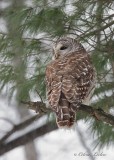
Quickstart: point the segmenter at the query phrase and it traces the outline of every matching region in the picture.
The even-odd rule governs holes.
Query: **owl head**
[[[79,53],[77,52],[85,48],[83,48],[83,47],[79,42],[72,38],[68,37],[61,37],[63,38],[59,38],[56,42],[53,47],[53,52],[54,56],[53,59],[63,58],[64,57],[73,53],[74,52]]]

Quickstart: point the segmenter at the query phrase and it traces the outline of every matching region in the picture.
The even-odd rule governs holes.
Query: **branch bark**
[[[90,115],[88,116],[92,116],[97,120],[104,122],[113,126],[114,126],[114,116],[110,114],[107,113],[100,108],[97,109],[87,105],[81,104],[81,105],[77,110],[77,112],[82,111],[87,113],[88,114]],[[40,114],[52,112],[53,111],[49,108],[46,108],[46,104],[41,102],[34,102],[28,101],[30,102],[21,102],[23,103],[27,105],[28,105],[29,108],[33,110],[34,110]]]
[[[110,114],[107,113],[100,108],[96,109],[90,106],[89,106],[82,104],[79,109],[79,111],[83,111],[92,116],[97,120],[104,122],[110,125],[114,126],[114,116]]]

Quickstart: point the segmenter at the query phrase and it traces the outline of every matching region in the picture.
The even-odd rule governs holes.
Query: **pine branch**
[[[84,37],[82,38],[95,35],[101,31],[102,31],[113,25],[114,25],[114,21],[110,21],[112,22],[106,24],[106,25],[103,26],[98,29],[96,29],[86,34],[87,33],[85,33],[81,35],[80,34],[80,38]]]
[[[92,107],[87,105],[81,104],[81,105],[77,110],[77,112],[82,111],[87,113],[88,114],[90,115],[88,116],[93,116],[95,119],[106,123],[110,125],[114,126],[114,116],[105,112],[100,108],[96,109]],[[21,102],[23,103],[27,105],[28,105],[29,108],[33,110],[34,110],[40,114],[52,112],[53,111],[49,108],[46,108],[46,104],[41,102],[34,102],[28,101],[30,102]]]
[[[82,104],[81,105],[79,109],[79,111],[83,111],[92,116],[97,120],[104,122],[110,125],[114,126],[114,116],[105,112],[100,108],[96,109],[90,106],[89,106]]]

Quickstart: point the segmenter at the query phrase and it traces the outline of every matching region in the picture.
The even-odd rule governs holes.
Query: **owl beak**
[[[55,49],[54,47],[54,55],[56,59],[59,58],[60,54],[59,51],[60,53],[60,49],[62,45],[60,44],[59,43],[56,47]]]
[[[56,49],[58,48],[54,48],[53,51],[54,58],[56,59],[60,56],[59,52],[60,51]]]
[[[56,53],[54,54],[56,59],[59,58],[60,54],[58,52],[54,52]]]

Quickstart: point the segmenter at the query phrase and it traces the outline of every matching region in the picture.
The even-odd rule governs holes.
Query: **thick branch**
[[[78,109],[77,112],[82,111],[87,113],[88,114],[90,115],[88,116],[93,116],[94,118],[103,122],[105,122],[113,126],[114,126],[114,116],[105,112],[100,108],[96,109],[90,106],[89,106],[82,104],[81,105]],[[45,103],[37,102],[22,102],[28,105],[30,109],[32,109],[36,111],[37,112],[41,112],[39,113],[45,112],[43,113],[50,112],[52,111],[48,108],[47,109]]]
[[[93,117],[100,121],[105,122],[113,126],[114,126],[114,116],[105,112],[100,108],[96,109],[90,106],[89,106],[82,104],[79,109],[79,111],[83,111],[91,115],[91,116],[95,116]]]

